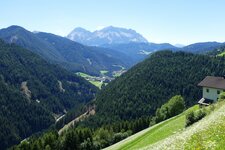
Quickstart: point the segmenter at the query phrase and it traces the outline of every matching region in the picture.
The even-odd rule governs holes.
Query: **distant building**
[[[218,77],[209,76],[205,77],[205,79],[201,81],[198,85],[199,86],[203,88],[203,94],[202,98],[198,103],[202,105],[209,105],[209,104],[214,102],[218,100],[220,93],[225,92],[225,76],[223,77]]]

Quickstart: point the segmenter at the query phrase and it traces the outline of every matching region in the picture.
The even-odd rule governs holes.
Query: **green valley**
[[[167,1],[163,0],[132,0],[95,0],[69,1],[39,0],[34,1],[24,0],[7,0],[1,1],[0,10],[1,17],[0,30],[0,150],[225,150],[225,18],[225,0],[214,1],[182,0]]]
[[[109,82],[114,79],[107,76],[100,76],[98,77],[89,75],[85,73],[79,72],[77,72],[76,75],[80,76],[87,80],[88,81],[92,84],[99,88],[100,90],[102,87],[102,85],[107,85],[108,83]],[[100,73],[103,75],[108,72],[106,71]]]
[[[108,76],[109,71],[105,70],[101,70],[100,72],[100,76],[94,76],[81,72],[77,72],[76,75],[77,75],[84,78],[85,79],[100,89],[103,87],[101,86],[106,86],[106,85],[117,77],[121,76],[121,75],[127,71],[124,67],[115,65],[113,66],[117,67],[121,69],[112,72],[112,75],[113,77]]]
[[[192,106],[202,97],[201,90],[197,85],[206,75],[222,76],[225,72],[225,64],[224,57],[212,57],[204,55],[197,55],[183,52],[161,51],[153,54],[146,60],[138,64],[116,79],[111,82],[97,94],[95,103],[97,107],[96,110],[96,115],[90,118],[91,122],[85,121],[91,126],[92,126],[125,120],[130,120],[145,116],[153,116],[158,108],[174,95],[182,95],[185,100],[186,106]]]

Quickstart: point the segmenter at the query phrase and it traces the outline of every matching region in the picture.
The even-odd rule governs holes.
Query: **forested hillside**
[[[110,49],[98,47],[85,46],[62,37],[47,33],[41,32],[40,32],[36,34],[36,36],[44,40],[54,47],[66,61],[67,65],[66,68],[73,71],[78,72],[87,72],[88,74],[92,74],[99,75],[101,70],[106,70],[110,72],[111,73],[115,70],[119,70],[120,68],[115,66],[115,65],[119,65],[124,67],[127,68],[133,65],[134,61],[132,60],[126,55],[117,51]]]
[[[137,63],[142,61],[148,57],[151,54],[157,51],[161,50],[170,49],[175,49],[173,50],[179,49],[174,46],[168,43],[163,43],[159,44],[153,43],[143,43],[129,42],[131,43],[119,44],[108,44],[102,45],[103,47],[110,48],[123,53],[130,57],[131,58]]]
[[[96,93],[98,89],[83,79],[57,66],[49,64],[38,56],[27,50],[12,44],[7,44],[0,40],[0,107],[1,105],[0,114],[0,142],[1,150],[20,141],[35,132],[45,129],[55,122],[54,117],[61,114],[73,108],[78,108],[85,104],[94,98],[95,93]]]
[[[60,65],[70,71],[77,72],[82,72],[87,73],[93,75],[99,75],[101,70],[108,70],[109,72],[121,69],[114,65],[119,65],[128,68],[135,63],[124,54],[114,50],[104,48],[84,46],[84,45],[77,43],[66,38],[62,37],[52,34],[40,32],[36,33],[31,32],[21,27],[17,26],[11,26],[0,30],[0,38],[9,43],[14,43],[30,50],[35,53],[39,55],[49,62]]]
[[[155,53],[149,58],[143,62],[137,65],[102,89],[94,102],[96,105],[96,115],[90,117],[85,121],[75,125],[75,127],[60,135],[55,132],[49,132],[40,137],[31,139],[17,146],[18,149],[25,149],[23,148],[34,149],[37,147],[40,149],[48,148],[59,149],[101,149],[119,141],[135,133],[148,127],[150,122],[154,124],[183,111],[185,104],[187,108],[196,103],[201,97],[201,88],[197,87],[197,83],[203,79],[207,75],[212,75],[219,76],[225,73],[225,57],[211,57],[204,55],[195,55],[190,53],[165,51]],[[161,119],[159,114],[165,115],[164,110],[172,106],[176,106],[171,110],[176,114],[166,114],[167,116]],[[181,103],[175,103],[177,99],[181,100]],[[178,111],[173,111],[176,110],[178,105],[181,109]],[[174,96],[179,94],[183,96]],[[155,119],[151,118],[155,115]],[[160,108],[157,113],[157,108]],[[181,125],[183,126],[183,121]]]
[[[225,45],[225,43],[211,42],[203,42],[201,43],[197,43],[191,44],[181,48],[177,49],[178,51],[182,51],[194,53],[201,54],[205,54],[214,50],[215,49]]]
[[[208,55],[213,56],[224,56],[225,52],[225,46],[220,46],[222,47],[216,48],[212,51],[208,52]]]
[[[216,58],[202,55],[196,55],[189,53],[179,52],[164,51],[155,53],[149,58],[143,62],[135,66],[126,73],[109,84],[97,95],[96,102],[97,108],[96,115],[90,118],[91,122],[89,122],[91,125],[109,123],[114,121],[134,119],[143,116],[152,116],[158,108],[174,95],[182,95],[184,98],[187,106],[190,106],[196,103],[201,97],[201,88],[197,87],[197,85],[206,75],[220,76],[225,74],[225,58],[223,57]]]

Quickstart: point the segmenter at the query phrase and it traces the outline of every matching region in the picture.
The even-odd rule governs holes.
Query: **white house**
[[[203,94],[202,99],[197,103],[204,105],[209,105],[209,104],[214,102],[218,100],[220,93],[225,92],[225,76],[223,77],[218,77],[208,76],[203,79],[205,80],[203,80],[197,85],[203,88]]]

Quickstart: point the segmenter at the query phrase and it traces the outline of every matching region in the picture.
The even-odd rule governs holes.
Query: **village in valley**
[[[116,65],[113,66],[116,67],[120,68],[119,70],[113,71],[110,75],[109,71],[105,70],[101,70],[100,72],[100,76],[95,76],[89,75],[85,73],[81,72],[78,72],[75,74],[84,78],[91,83],[100,89],[103,87],[101,86],[106,86],[107,84],[116,78],[120,76],[127,71],[124,67]]]

